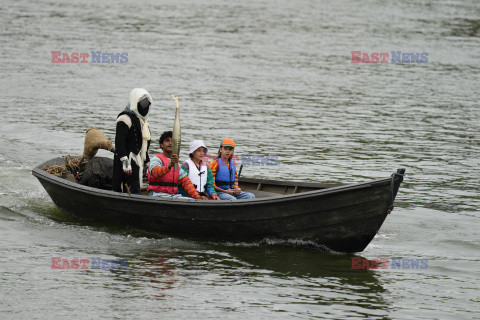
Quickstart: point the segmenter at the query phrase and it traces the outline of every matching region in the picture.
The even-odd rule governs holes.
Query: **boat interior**
[[[310,183],[301,182],[283,181],[285,182],[280,181],[250,178],[245,178],[241,177],[239,180],[239,187],[244,191],[249,192],[254,194],[256,198],[262,198],[277,197],[310,191],[325,189],[345,185],[343,184]],[[142,195],[148,195],[146,191],[146,186],[142,189]],[[148,185],[148,181],[144,181],[144,186]]]
[[[341,186],[342,184],[309,183],[285,181],[286,182],[251,178],[239,178],[239,186],[243,191],[247,191],[253,193],[258,198],[275,197],[311,191],[324,189]]]
[[[309,183],[304,182],[282,181],[269,180],[252,178],[245,178],[241,177],[239,180],[239,185],[242,190],[253,193],[256,198],[263,198],[276,197],[293,194],[336,187],[344,185],[344,184]],[[146,188],[149,182],[145,180],[141,193],[143,195],[148,195]],[[69,174],[64,179],[77,183],[73,175]]]
[[[253,178],[239,177],[239,185],[242,190],[253,193],[258,198],[263,198],[276,197],[300,193],[310,191],[326,189],[341,186],[346,184],[317,183],[288,181],[282,181],[270,180]],[[69,171],[66,175],[62,175],[63,178],[72,182],[77,183],[75,177]],[[62,157],[47,162],[48,165],[53,165],[58,167],[57,162],[63,161]],[[144,180],[144,186],[141,191],[141,195],[148,195],[146,188],[148,181]]]

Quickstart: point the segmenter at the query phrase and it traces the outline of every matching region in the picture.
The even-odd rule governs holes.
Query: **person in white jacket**
[[[188,173],[188,177],[199,194],[208,198],[208,199],[219,200],[217,193],[215,192],[212,172],[209,166],[203,162],[203,157],[207,154],[208,150],[203,141],[204,140],[193,140],[190,145],[189,158],[182,166],[183,170]],[[189,196],[183,188],[179,188],[179,193],[185,196]]]

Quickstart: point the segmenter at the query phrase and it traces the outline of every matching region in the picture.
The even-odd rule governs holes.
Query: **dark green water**
[[[480,133],[479,88],[480,5],[474,1],[369,1],[360,3],[352,1],[245,1],[237,3],[210,0],[199,3],[154,1],[126,2],[29,2],[21,0],[0,7],[1,106],[3,111],[0,129],[0,318],[17,319],[64,317],[220,319],[271,318],[473,319],[480,312],[479,277]],[[397,198],[396,207],[368,248],[358,256],[368,259],[428,259],[428,269],[351,270],[351,255],[332,254],[279,243],[258,244],[198,242],[143,233],[139,231],[78,221],[60,213],[30,171],[36,164],[57,156],[82,153],[85,129],[97,126],[113,140],[115,117],[124,108],[131,88],[144,86],[155,99],[149,120],[154,139],[173,124],[174,106],[170,93],[180,97],[184,157],[191,139],[203,139],[212,151],[223,137],[230,136],[238,143],[237,154],[279,155],[279,166],[244,168],[243,176],[325,182],[357,182],[386,177],[402,166],[408,171]],[[51,64],[53,50],[65,52],[128,52],[128,64]],[[428,52],[428,63],[351,64],[351,51],[374,52]],[[128,258],[128,269],[51,270],[51,258]],[[152,154],[159,148],[154,142]]]

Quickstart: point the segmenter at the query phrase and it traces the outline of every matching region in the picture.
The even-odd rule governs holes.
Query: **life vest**
[[[189,172],[188,176],[194,186],[199,193],[204,192],[205,192],[207,180],[208,170],[207,166],[203,164],[202,165],[199,170],[195,163],[191,160],[193,159],[189,159],[185,162],[187,163],[189,168]]]
[[[147,188],[147,191],[161,192],[164,193],[177,194],[178,180],[179,175],[180,165],[178,165],[177,170],[171,169],[169,172],[159,179],[153,176],[150,171],[150,168],[148,169],[147,174],[149,184]],[[168,166],[170,161],[163,153],[159,153],[154,156],[161,159],[164,166]]]
[[[216,186],[222,189],[232,189],[234,188],[235,178],[235,166],[232,160],[229,161],[229,166],[228,168],[224,161],[220,158],[217,159],[219,166],[216,173],[215,182]]]

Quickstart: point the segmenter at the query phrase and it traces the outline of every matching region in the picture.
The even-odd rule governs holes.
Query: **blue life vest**
[[[216,173],[215,182],[216,186],[222,189],[232,189],[234,188],[235,178],[235,166],[232,160],[229,161],[229,169],[227,166],[224,161],[220,158],[217,159],[219,166]]]

